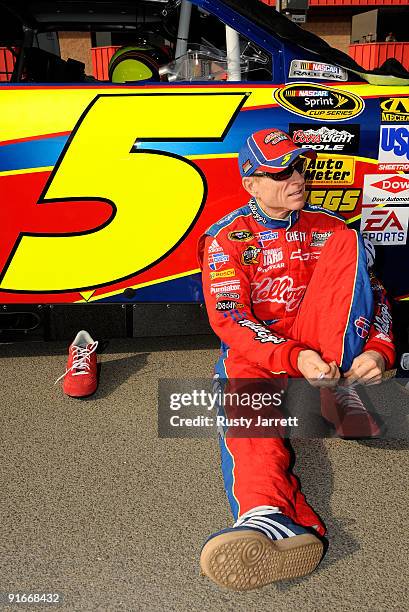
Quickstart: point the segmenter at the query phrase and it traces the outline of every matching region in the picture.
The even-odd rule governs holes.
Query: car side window
[[[238,54],[232,58],[231,51],[227,52],[226,35],[226,24],[217,17],[208,13],[193,5],[192,10],[188,42],[186,52],[168,66],[169,81],[214,81],[229,80],[252,81],[272,81],[272,59],[270,54],[241,34],[237,33],[237,40]],[[235,79],[231,78],[232,64],[234,68]]]

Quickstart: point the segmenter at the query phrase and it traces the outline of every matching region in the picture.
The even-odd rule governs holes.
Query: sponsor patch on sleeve
[[[264,344],[268,342],[275,344],[280,344],[286,342],[286,339],[279,337],[275,335],[269,330],[262,325],[250,320],[246,319],[242,319],[236,322],[242,327],[248,328],[254,332],[254,339]]]
[[[229,260],[230,259],[229,255],[226,255],[223,251],[219,253],[209,254],[208,261],[209,268],[212,270],[218,270],[224,266]]]
[[[261,251],[261,249],[257,247],[251,245],[245,249],[242,253],[241,258],[242,263],[245,265],[257,264],[260,262],[257,258]]]
[[[247,230],[237,230],[235,231],[229,232],[228,237],[229,240],[234,241],[246,242],[253,239],[254,238],[253,233]]]
[[[219,311],[228,311],[239,308],[243,308],[245,306],[244,305],[234,300],[222,299],[221,299],[216,302],[216,310]]]
[[[313,231],[312,234],[312,239],[310,243],[311,248],[312,247],[320,247],[324,246],[324,245],[333,232],[329,231],[320,232],[318,231]]]
[[[226,270],[216,271],[210,273],[210,279],[212,280],[216,278],[223,278],[234,277],[236,273],[235,269],[231,268]]]

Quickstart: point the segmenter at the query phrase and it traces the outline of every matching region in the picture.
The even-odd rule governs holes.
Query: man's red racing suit
[[[341,370],[348,371],[355,357],[364,350],[375,350],[385,358],[387,368],[392,366],[395,355],[392,341],[390,312],[382,286],[375,280],[370,283],[362,238],[353,230],[348,230],[342,218],[321,208],[307,205],[300,211],[293,211],[285,220],[269,218],[252,198],[247,205],[229,214],[209,228],[199,241],[199,258],[203,273],[203,287],[210,323],[222,342],[220,358],[216,366],[216,375],[222,379],[269,379],[279,376],[301,376],[296,363],[300,351],[309,348],[318,351],[326,363],[335,360]],[[252,508],[261,505],[276,506],[298,523],[307,526],[316,526],[324,534],[324,527],[299,490],[298,482],[289,470],[290,454],[281,438],[246,438],[222,437],[221,442],[223,475],[228,496],[235,518]]]

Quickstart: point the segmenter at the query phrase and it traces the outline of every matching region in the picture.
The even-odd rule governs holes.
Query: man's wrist
[[[391,365],[390,361],[389,356],[382,351],[382,350],[377,347],[376,348],[370,347],[365,347],[363,351],[365,353],[372,353],[376,356],[380,357],[383,361],[383,368],[386,369],[390,367],[392,367],[393,363]]]

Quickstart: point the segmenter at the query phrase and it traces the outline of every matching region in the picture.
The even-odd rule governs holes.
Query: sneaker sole
[[[323,419],[330,427],[335,433],[338,439],[347,440],[363,440],[380,439],[384,432],[384,428],[378,426],[379,428],[377,433],[368,433],[362,434],[356,433],[352,435],[345,435],[337,431],[337,426],[333,423],[324,417],[322,417]]]
[[[252,530],[242,531],[233,531],[216,536],[206,543],[202,551],[200,561],[202,572],[218,585],[235,590],[248,590],[255,589],[276,581],[294,578],[309,574],[316,568],[323,556],[323,544],[318,538],[311,534],[304,534],[276,541],[271,541],[266,537]]]
[[[76,399],[85,399],[90,397],[95,394],[96,390],[97,392],[97,387],[96,389],[86,394],[81,394],[74,392],[70,391],[70,392],[63,390],[64,394],[69,397]]]

